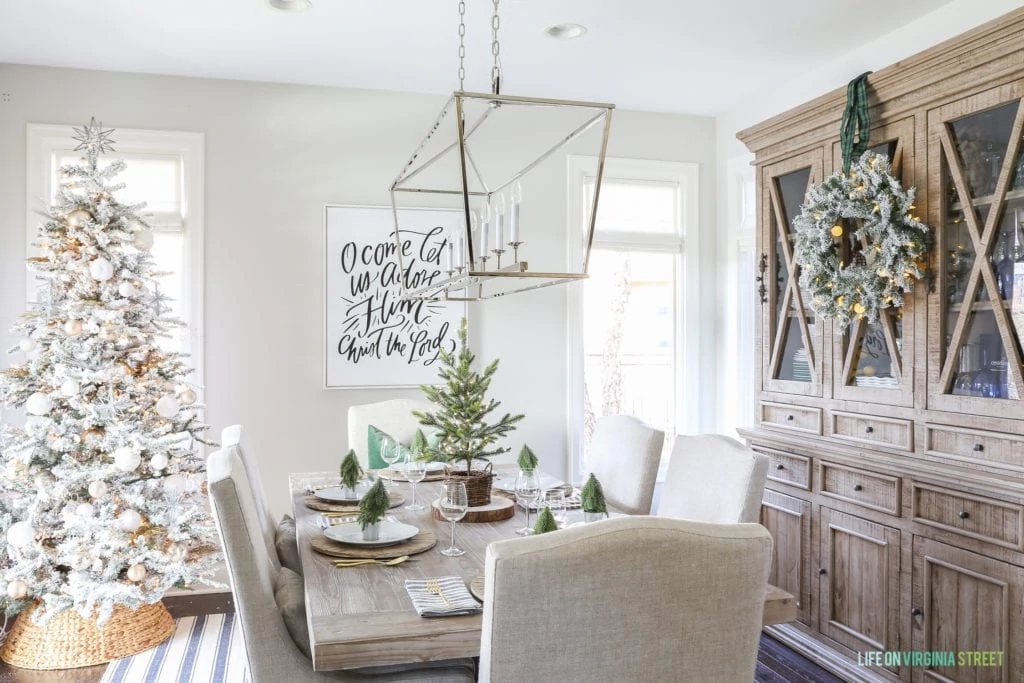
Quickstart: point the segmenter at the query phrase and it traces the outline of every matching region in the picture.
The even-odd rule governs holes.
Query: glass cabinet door
[[[813,311],[804,303],[810,299],[799,286],[799,269],[793,258],[793,221],[799,214],[808,186],[822,179],[822,153],[820,149],[762,168],[761,172],[762,206],[762,248],[766,255],[767,269],[764,280],[767,285],[766,301],[762,303],[762,362],[764,389],[802,395],[821,396],[821,370],[822,326],[817,325]]]
[[[1024,336],[1024,148],[1021,143],[1024,126],[1024,109],[1021,105],[1024,82],[1019,82],[929,112],[931,159],[937,159],[940,166],[930,187],[933,205],[929,212],[937,232],[938,288],[932,298],[930,330],[939,335],[929,358],[929,407],[952,410],[962,409],[1002,417],[1021,417],[1020,399],[1023,393],[1021,340]]]
[[[913,390],[913,357],[914,321],[913,294],[906,294],[904,307],[883,309],[877,322],[856,319],[843,331],[836,330],[833,348],[833,394],[838,398],[893,405],[912,406],[914,401]],[[893,174],[902,181],[904,188],[914,186],[914,120],[910,118],[871,130],[870,151],[887,156],[892,164]],[[862,254],[870,245],[852,240],[845,248],[849,250],[848,259],[864,258]],[[842,170],[842,156],[838,140],[832,148],[832,170]],[[853,234],[853,229],[845,231],[848,236]],[[926,190],[918,187],[919,195]]]

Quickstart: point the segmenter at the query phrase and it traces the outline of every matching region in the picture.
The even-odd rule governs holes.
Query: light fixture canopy
[[[586,27],[577,23],[567,22],[552,25],[545,28],[543,32],[550,37],[558,39],[572,39],[580,37],[586,34],[588,30]]]
[[[389,188],[394,220],[395,251],[401,272],[406,272],[398,195],[434,196],[450,207],[454,202],[463,218],[445,238],[438,251],[448,251],[440,276],[417,286],[408,286],[403,277],[402,299],[410,300],[439,300],[474,301],[586,279],[614,104],[608,103],[506,95],[500,93],[501,73],[497,35],[498,0],[494,0],[492,93],[469,92],[464,89],[463,46],[460,41],[460,82],[424,138]],[[536,252],[525,259],[528,244],[544,229],[560,231],[565,228],[562,212],[529,200],[544,184],[550,185],[550,175],[535,180],[531,172],[546,167],[545,163],[571,144],[571,152],[595,160],[589,190],[586,227],[579,234],[584,246],[581,264],[567,264],[552,250]],[[460,24],[460,39],[465,35],[464,24]],[[524,218],[520,226],[520,207]]]
[[[311,0],[267,0],[268,3],[272,8],[283,11],[291,11],[298,12],[305,11],[311,8],[312,4]]]

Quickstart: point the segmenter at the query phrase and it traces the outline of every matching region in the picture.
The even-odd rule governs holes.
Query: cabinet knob
[[[780,463],[776,465],[776,469],[779,470],[783,470],[785,469],[783,464],[781,463]]]
[[[963,511],[959,512],[958,517],[963,520],[967,520],[970,516],[968,512],[966,511]]]
[[[914,616],[918,616],[922,615],[922,610],[919,608],[915,607],[911,609],[911,615]]]
[[[794,419],[794,415],[790,414],[786,417],[787,421],[793,421]]]
[[[980,452],[984,451],[984,445],[980,443],[976,443],[973,447],[973,451],[976,452]]]
[[[872,426],[866,426],[865,429],[865,433],[869,433],[867,434],[873,433],[874,429]]]
[[[819,575],[823,576],[827,574],[827,572],[825,568],[819,568],[818,573]]]
[[[860,491],[863,489],[862,485],[858,484],[856,484],[853,486],[853,490],[856,491]]]

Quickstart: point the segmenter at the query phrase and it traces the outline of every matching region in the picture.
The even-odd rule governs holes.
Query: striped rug
[[[176,622],[176,629],[171,638],[155,648],[110,663],[100,683],[250,683],[241,629],[236,626],[234,613],[178,618]]]

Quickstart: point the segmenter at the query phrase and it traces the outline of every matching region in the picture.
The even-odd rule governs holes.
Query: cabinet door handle
[[[853,486],[853,490],[856,491],[860,491],[863,489],[862,485],[858,484],[856,484]]]
[[[785,469],[783,464],[782,463],[778,463],[776,467],[777,470],[783,470]]]
[[[872,426],[866,426],[865,428],[865,432],[869,434],[873,433],[874,429]]]
[[[958,517],[963,520],[969,519],[970,515],[967,511],[963,511],[959,512]]]
[[[984,451],[984,445],[980,443],[976,443],[973,447],[973,451],[976,452],[980,452]]]
[[[918,616],[922,615],[922,610],[919,608],[915,607],[911,609],[911,615],[914,616]]]
[[[790,414],[788,414],[786,420],[789,421],[793,421],[794,419],[794,415]]]
[[[821,576],[823,576],[827,574],[827,572],[825,568],[819,568],[818,573]]]

